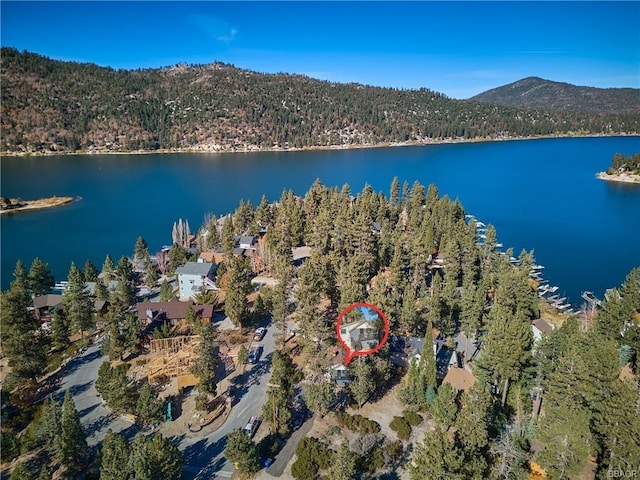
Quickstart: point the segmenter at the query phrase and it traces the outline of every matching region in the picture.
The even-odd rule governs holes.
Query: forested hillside
[[[204,65],[179,65],[161,69],[115,70],[94,65],[52,60],[37,54],[1,48],[1,109],[0,152],[49,152],[153,150],[160,149],[229,150],[324,147],[402,142],[424,142],[447,139],[485,139],[556,134],[603,134],[640,132],[640,115],[567,112],[492,105],[480,102],[454,100],[428,89],[404,90],[327,82],[290,74],[262,74],[219,63]]]
[[[470,99],[495,104],[520,107],[558,109],[575,112],[586,112],[609,113],[640,114],[640,89],[624,88],[610,88],[606,89],[572,85],[567,83],[556,82],[534,77],[529,77],[510,84],[492,89],[475,96]]]

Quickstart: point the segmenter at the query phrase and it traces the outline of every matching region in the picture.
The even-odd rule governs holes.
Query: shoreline
[[[0,215],[11,214],[28,211],[39,210],[63,206],[73,202],[77,198],[69,197],[60,197],[54,196],[54,197],[32,200],[23,201],[18,207],[8,209],[4,208],[0,209]]]
[[[596,174],[596,178],[606,181],[610,182],[614,182],[632,184],[640,184],[640,174],[630,174],[626,173],[616,174],[609,174],[605,172],[599,172]]]
[[[418,140],[402,142],[385,142],[373,144],[337,145],[302,147],[267,147],[247,146],[235,148],[229,147],[224,148],[219,145],[203,145],[184,148],[149,150],[100,150],[65,152],[0,152],[0,157],[41,157],[71,155],[135,155],[158,154],[180,154],[184,153],[199,154],[210,154],[280,152],[326,151],[377,148],[387,148],[470,143],[481,143],[515,141],[569,138],[633,137],[640,137],[640,133],[617,133],[615,134],[589,134],[581,135],[577,134],[549,135],[532,136],[528,137],[521,136],[497,138],[474,138],[470,139],[458,138],[431,140]]]

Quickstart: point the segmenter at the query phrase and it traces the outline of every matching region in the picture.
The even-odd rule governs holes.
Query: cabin
[[[349,348],[357,351],[374,349],[380,342],[380,333],[378,329],[366,320],[362,320],[351,323],[341,325],[340,330],[340,337]]]
[[[44,295],[35,296],[33,299],[34,312],[36,317],[41,323],[50,322],[55,311],[62,308],[62,295],[58,294],[46,294]]]
[[[203,289],[208,290],[216,290],[218,289],[215,283],[216,265],[212,263],[204,262],[187,262],[186,264],[177,268],[176,273],[178,279],[179,293],[180,300],[186,300],[191,299]]]
[[[210,304],[206,305],[197,305],[190,301],[186,302],[174,301],[169,302],[140,302],[136,304],[136,309],[141,330],[149,332],[166,322],[172,327],[186,328],[186,313],[189,306],[193,308],[197,316],[205,323],[210,323],[213,321],[214,309],[214,305]]]

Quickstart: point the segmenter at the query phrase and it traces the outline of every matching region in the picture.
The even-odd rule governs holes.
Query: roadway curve
[[[232,430],[243,427],[251,416],[261,414],[262,406],[267,396],[267,386],[274,347],[274,328],[270,327],[262,342],[263,351],[258,363],[249,366],[245,372],[245,384],[237,388],[230,415],[221,428],[206,435],[188,432],[179,439],[175,439],[185,458],[184,480],[195,479],[230,478],[233,472],[233,466],[227,462],[223,455],[226,444],[226,437]],[[60,372],[61,380],[55,397],[60,401],[67,389],[71,392],[90,446],[97,447],[109,429],[130,438],[140,431],[139,427],[105,408],[95,388],[95,384],[100,366],[107,358],[100,353],[101,339],[81,354],[69,362]]]

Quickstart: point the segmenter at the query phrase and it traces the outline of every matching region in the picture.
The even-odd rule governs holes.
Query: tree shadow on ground
[[[244,372],[244,374],[236,376],[231,380],[230,393],[232,397],[232,406],[237,404],[249,390],[251,386],[259,384],[260,379],[270,368],[272,357],[272,352],[263,357],[249,370]]]
[[[99,403],[96,403],[92,405],[79,411],[78,412],[79,419],[85,416],[92,411],[98,407]]]
[[[225,459],[223,455],[227,442],[226,436],[207,446],[207,440],[203,439],[187,447],[183,451],[183,455],[185,462],[185,474],[182,478],[215,478],[213,474],[221,470],[225,463]]]
[[[80,367],[97,359],[102,355],[99,349],[89,354],[74,358],[61,368],[61,373],[66,376],[74,372],[80,368]]]

